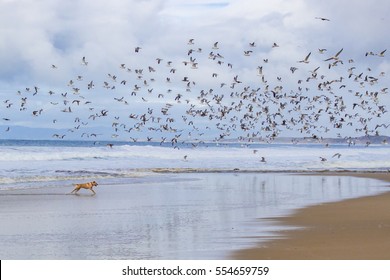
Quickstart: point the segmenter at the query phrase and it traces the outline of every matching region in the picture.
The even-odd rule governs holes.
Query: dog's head
[[[98,183],[95,181],[93,181],[91,182],[92,186],[98,186]]]

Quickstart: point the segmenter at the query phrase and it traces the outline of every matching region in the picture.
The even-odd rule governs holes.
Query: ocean
[[[297,209],[311,205],[377,194],[388,191],[388,183],[366,178],[321,175],[321,171],[369,171],[388,172],[390,166],[389,147],[385,145],[356,146],[334,145],[327,147],[318,144],[253,144],[249,146],[238,143],[222,144],[206,143],[194,148],[192,144],[179,145],[179,149],[148,142],[143,143],[113,142],[0,140],[0,243],[2,259],[226,259],[232,251],[249,247],[259,242],[279,237],[274,232],[282,226],[271,222],[268,218],[288,215]],[[94,189],[98,193],[94,197],[86,190],[81,190],[79,195],[67,195],[73,188],[72,184],[96,180],[100,185]]]
[[[390,148],[386,145],[355,146],[341,145],[333,145],[329,147],[319,144],[257,144],[245,145],[238,143],[223,144],[207,143],[200,145],[195,148],[190,143],[180,145],[175,149],[168,144],[162,146],[158,143],[146,142],[140,142],[134,143],[128,142],[37,140],[0,140],[0,190],[5,189],[40,187],[55,185],[60,181],[67,183],[75,183],[81,180],[102,180],[113,185],[117,179],[124,179],[145,178],[151,175],[156,175],[154,171],[167,172],[293,172],[320,171],[388,171],[390,167]]]

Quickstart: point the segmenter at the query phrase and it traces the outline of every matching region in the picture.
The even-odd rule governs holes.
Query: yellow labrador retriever
[[[92,181],[92,182],[78,184],[74,184],[75,188],[71,193],[75,193],[75,194],[82,188],[91,190],[94,193],[92,194],[96,194],[94,190],[93,191],[93,187],[98,185],[96,181]]]

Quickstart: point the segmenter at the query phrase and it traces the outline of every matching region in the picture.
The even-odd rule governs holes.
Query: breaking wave
[[[176,149],[152,145],[117,145],[111,148],[106,146],[52,146],[48,145],[34,146],[2,146],[0,161],[0,186],[48,183],[58,181],[66,181],[87,180],[91,178],[102,179],[131,178],[153,176],[163,173],[235,172],[296,172],[319,171],[366,171],[387,172],[390,168],[390,147],[382,145],[365,147],[361,146],[349,147],[345,145],[335,145],[326,148],[322,145],[287,145],[263,144],[242,147],[235,145],[214,146],[193,148],[186,146]]]

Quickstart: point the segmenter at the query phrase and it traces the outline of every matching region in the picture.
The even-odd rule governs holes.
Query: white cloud
[[[186,89],[181,79],[186,76],[197,82],[196,92],[186,93],[191,100],[195,99],[201,87],[208,89],[215,87],[216,92],[222,91],[219,87],[224,78],[229,85],[236,74],[253,87],[262,86],[256,73],[257,66],[263,66],[270,82],[283,75],[284,87],[296,89],[296,76],[290,75],[290,66],[297,66],[303,76],[320,64],[322,72],[329,77],[344,76],[348,65],[346,61],[353,58],[357,69],[362,72],[370,65],[373,69],[372,75],[379,75],[377,68],[388,72],[388,58],[364,57],[367,51],[378,52],[390,47],[386,29],[390,4],[386,1],[324,1],[286,0],[268,1],[246,0],[183,1],[179,0],[108,1],[49,1],[17,0],[0,2],[0,63],[7,66],[0,69],[0,83],[3,88],[2,99],[13,98],[15,104],[20,102],[20,96],[8,96],[20,90],[25,94],[24,88],[38,86],[41,91],[37,96],[29,97],[46,103],[53,99],[47,92],[53,90],[58,100],[62,102],[60,94],[67,92],[71,96],[72,88],[66,85],[72,78],[82,90],[82,96],[94,101],[100,109],[104,104],[113,110],[119,105],[113,98],[128,97],[135,85],[141,86],[145,79],[155,78],[156,82],[149,82],[156,92],[162,92],[167,96],[166,91],[169,87]],[[344,47],[342,55],[345,65],[337,69],[327,70],[323,60]],[[194,70],[183,66],[182,60],[189,60],[187,53],[190,48],[202,48],[202,54],[194,52],[191,56],[197,59],[200,69]],[[108,73],[118,76],[115,91],[102,89],[103,81],[109,81]],[[207,58],[210,51],[223,55],[225,65],[220,66]],[[243,55],[244,50],[250,50],[249,42],[257,43],[250,58]],[[177,75],[173,76],[165,65],[168,60],[173,61],[173,68],[177,69]],[[144,68],[144,76],[142,80],[135,79],[134,70]],[[85,89],[90,80],[95,82],[95,95]],[[310,52],[310,65],[296,64]],[[139,103],[135,102],[128,105],[129,111],[139,109]],[[131,74],[120,68],[120,63],[133,70]],[[117,84],[125,78],[129,85],[125,88]],[[155,73],[147,73],[148,65],[159,70]],[[212,43],[219,41],[220,49],[212,50]],[[80,65],[83,55],[88,60],[88,66]],[[327,54],[318,54],[319,47],[328,49]],[[169,85],[164,81],[169,75],[175,83]],[[186,45],[189,38],[194,38],[194,46]],[[314,17],[328,17],[331,21],[322,21]],[[161,65],[155,64],[158,57],[164,59]],[[142,48],[139,54],[133,51],[138,45]],[[218,72],[218,78],[209,78],[213,72]],[[78,75],[83,75],[83,81],[75,81]],[[227,62],[233,63],[234,69],[227,68]],[[273,43],[277,43],[280,47],[272,48]],[[264,63],[262,59],[269,59],[269,64]],[[145,107],[155,105],[140,103]],[[51,69],[53,63],[59,69]],[[151,97],[146,94],[148,100],[156,100]],[[228,89],[224,95],[231,94]],[[318,86],[312,82],[311,87]]]

